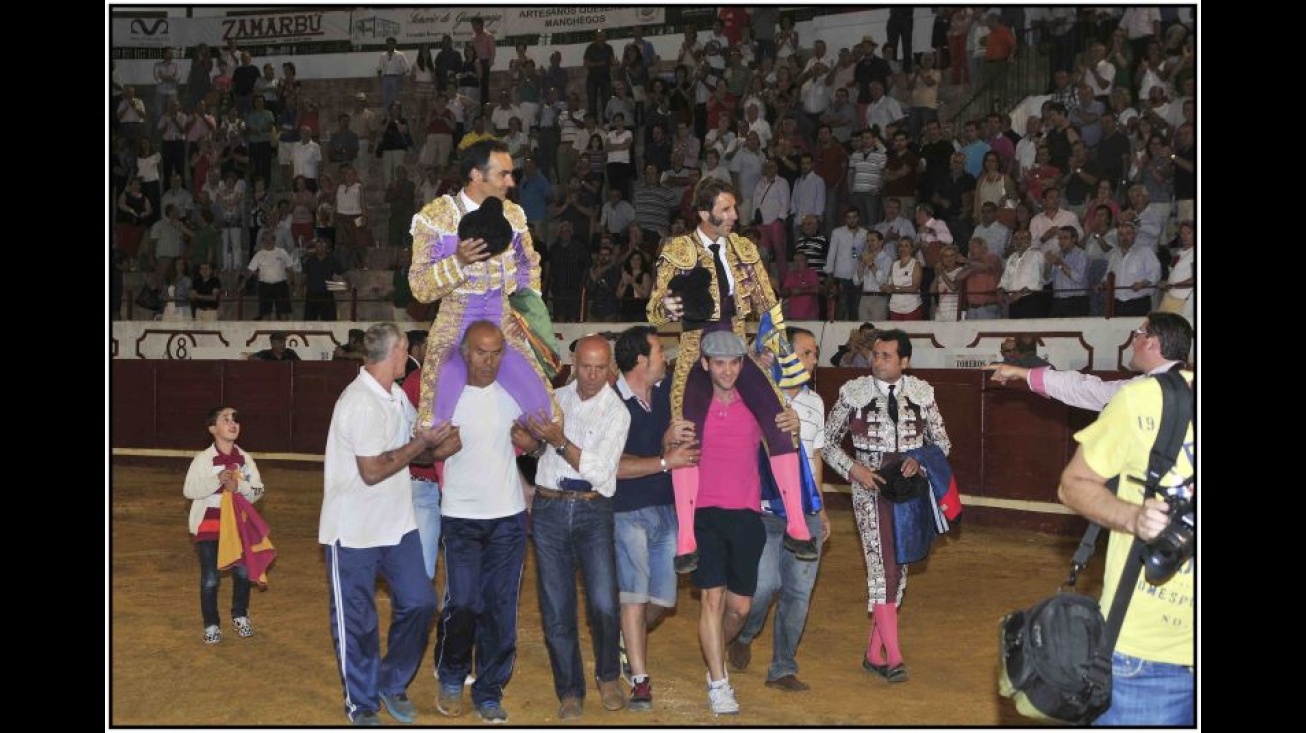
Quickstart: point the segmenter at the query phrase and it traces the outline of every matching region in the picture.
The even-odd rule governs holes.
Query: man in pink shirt
[[[475,47],[477,59],[480,66],[480,99],[483,104],[490,100],[490,74],[495,58],[495,38],[492,32],[486,30],[483,18],[479,17],[474,17],[469,20],[473,31],[471,42]]]
[[[708,667],[708,695],[711,712],[718,715],[739,713],[739,707],[725,671],[725,645],[738,635],[749,613],[757,582],[758,565],[767,538],[761,515],[758,451],[762,443],[762,430],[735,388],[747,350],[744,340],[730,331],[715,331],[702,337],[700,366],[711,376],[713,394],[704,425],[699,470],[699,487],[693,527],[699,554],[698,565],[690,579],[702,590],[699,629],[700,646]],[[795,434],[801,425],[797,413],[790,407],[775,422],[780,429]]]

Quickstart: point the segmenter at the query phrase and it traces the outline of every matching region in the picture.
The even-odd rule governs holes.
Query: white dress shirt
[[[1045,262],[1044,252],[1031,245],[1024,253],[1017,252],[1012,254],[1007,261],[998,287],[1011,293],[1018,292],[1023,289],[1027,289],[1032,292],[1041,291],[1043,286],[1043,274]]]
[[[535,484],[544,488],[559,489],[560,480],[568,478],[589,481],[593,490],[605,497],[610,497],[615,493],[617,470],[630,426],[630,413],[616,392],[605,387],[588,399],[582,399],[578,390],[578,382],[573,381],[555,392],[564,420],[564,433],[567,439],[581,450],[578,470],[553,450],[547,449],[539,460]]]

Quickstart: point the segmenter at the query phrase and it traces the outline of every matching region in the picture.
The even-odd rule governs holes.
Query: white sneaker
[[[717,715],[738,714],[740,710],[733,688],[730,686],[728,676],[717,683],[712,682],[709,672],[707,676],[709,705],[712,712]]]
[[[239,636],[245,638],[253,637],[254,633],[249,620],[246,616],[232,618],[233,624]]]
[[[216,644],[220,642],[222,638],[222,634],[219,626],[214,625],[205,627],[203,639],[205,644]]]

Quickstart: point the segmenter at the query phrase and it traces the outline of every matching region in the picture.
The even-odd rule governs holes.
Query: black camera
[[[1196,493],[1190,484],[1167,491],[1164,498],[1168,505],[1169,524],[1153,540],[1145,545],[1143,552],[1144,571],[1147,581],[1153,584],[1160,584],[1170,578],[1194,553],[1196,525]]]

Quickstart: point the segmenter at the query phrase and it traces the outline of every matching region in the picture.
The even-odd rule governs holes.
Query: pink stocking
[[[798,462],[801,456],[797,451],[780,455],[773,455],[770,459],[770,466],[777,485],[786,514],[786,533],[798,540],[810,540],[811,536],[802,510],[800,468]]]
[[[699,484],[699,471],[697,466],[688,466],[672,470],[672,478],[675,497],[675,506],[678,523],[677,546],[676,555],[684,555],[696,551],[696,540],[694,530],[694,517]]]
[[[884,666],[883,642],[881,636],[879,624],[873,621],[870,631],[866,656],[871,663],[880,666]]]
[[[904,662],[899,646],[897,620],[897,606],[891,602],[886,604],[875,604],[872,612],[875,625],[878,630],[888,658],[887,663],[891,668]]]

